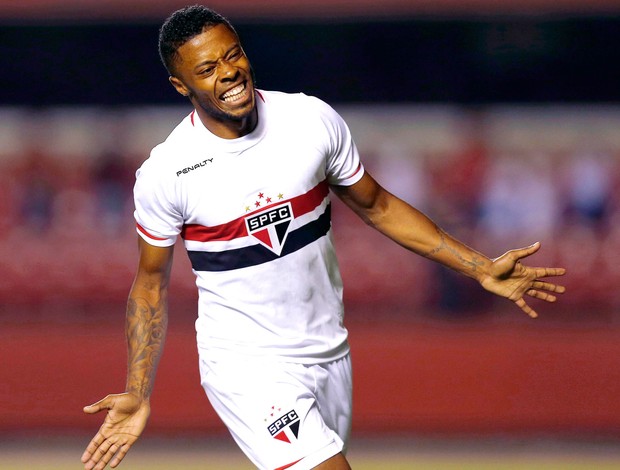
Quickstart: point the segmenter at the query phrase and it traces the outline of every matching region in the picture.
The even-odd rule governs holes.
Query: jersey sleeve
[[[320,112],[328,134],[327,161],[327,166],[326,170],[328,183],[332,185],[350,186],[360,180],[364,173],[364,168],[361,162],[358,151],[348,126],[342,117],[329,105],[317,99],[320,108]]]
[[[182,215],[175,207],[172,197],[174,187],[167,187],[165,179],[157,178],[157,170],[147,161],[136,173],[136,182],[134,188],[134,202],[135,206],[134,215],[137,233],[148,243],[155,246],[166,247],[174,244],[181,230],[183,223]]]

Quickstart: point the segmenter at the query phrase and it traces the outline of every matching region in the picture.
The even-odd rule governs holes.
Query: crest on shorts
[[[289,232],[289,226],[294,217],[290,201],[282,204],[270,206],[259,212],[255,212],[245,218],[246,227],[249,235],[253,236],[264,246],[279,256],[280,255]]]
[[[270,418],[281,415],[266,428],[273,438],[289,444],[294,440],[298,439],[300,420],[298,415],[294,409],[280,415],[282,409],[273,406],[271,411]]]

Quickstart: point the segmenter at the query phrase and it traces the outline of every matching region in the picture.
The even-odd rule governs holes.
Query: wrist
[[[126,389],[126,393],[131,395],[141,401],[146,402],[150,400],[151,391],[151,387],[143,384],[127,384]]]

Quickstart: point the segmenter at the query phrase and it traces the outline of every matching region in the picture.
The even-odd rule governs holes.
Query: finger
[[[85,470],[90,470],[94,469],[96,465],[97,465],[99,460],[94,453],[93,455],[91,455],[89,459],[85,461],[83,461]]]
[[[117,467],[121,462],[122,461],[129,450],[131,446],[132,445],[128,443],[124,445],[120,447],[120,448],[110,463],[110,466],[113,468]]]
[[[85,450],[81,457],[81,462],[85,464],[91,460],[93,453],[88,450]]]
[[[101,470],[105,468],[108,463],[122,447],[118,444],[109,439],[106,439],[93,450],[91,449],[87,450],[82,457],[82,461],[85,465],[85,469],[90,470]],[[123,456],[128,451],[124,450]]]
[[[520,298],[515,301],[515,304],[521,308],[523,312],[525,312],[529,317],[533,318],[537,318],[538,314],[527,304],[523,298]]]
[[[90,460],[100,446],[103,441],[104,443],[105,437],[101,433],[97,433],[93,439],[91,440],[83,454],[81,459],[84,464],[89,460]]]
[[[540,268],[533,268],[535,272],[537,278],[549,277],[562,276],[566,273],[566,269],[564,268],[542,268],[538,267]]]
[[[93,454],[91,458],[93,460],[96,462],[102,462],[102,461],[106,464],[111,458],[115,450],[114,450],[116,446],[113,442],[109,440],[104,441]]]
[[[565,291],[565,287],[560,285],[555,284],[537,280],[532,283],[532,288],[539,290],[543,290],[556,293],[564,293]]]
[[[135,440],[132,442],[126,442],[122,445],[118,444],[112,444],[102,456],[100,457],[94,470],[103,470],[106,466],[109,463],[112,468],[118,466],[122,461],[131,447],[132,443],[136,441]]]
[[[544,292],[538,291],[534,289],[531,289],[526,292],[527,296],[528,295],[534,298],[535,298],[549,302],[555,302],[557,299],[557,297],[551,294]]]
[[[103,470],[107,466],[108,462],[112,459],[118,450],[119,446],[115,444],[110,444],[106,449],[104,453],[103,450],[97,459],[96,457],[97,464],[94,469],[100,470],[99,469]]]

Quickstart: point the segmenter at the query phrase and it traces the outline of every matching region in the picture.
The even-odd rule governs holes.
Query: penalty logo
[[[254,237],[264,246],[279,256],[281,253],[288,234],[290,223],[293,219],[293,214],[290,202],[281,205],[269,208],[261,212],[253,214],[245,219],[247,230],[250,235]]]
[[[292,440],[298,439],[300,420],[295,410],[294,409],[279,417],[267,427],[268,431],[273,438],[286,443],[291,443]]]

